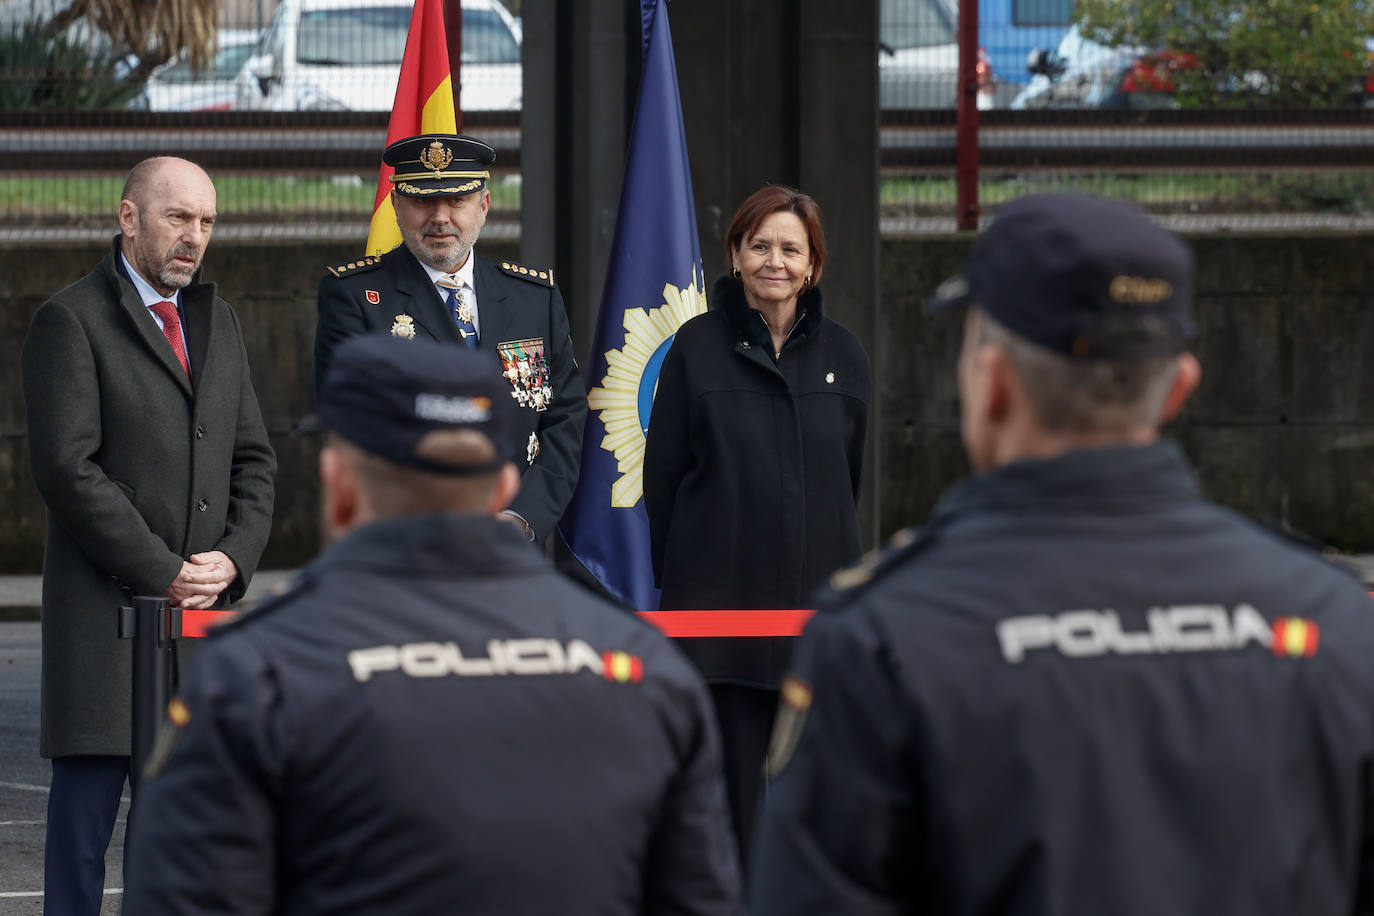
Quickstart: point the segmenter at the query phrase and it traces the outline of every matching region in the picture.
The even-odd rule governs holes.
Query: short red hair
[[[753,193],[740,205],[731,222],[725,240],[726,264],[732,263],[744,240],[755,232],[767,217],[778,212],[790,212],[799,217],[806,229],[811,259],[811,287],[819,285],[826,256],[826,244],[821,221],[819,204],[808,195],[796,189],[779,185],[768,185]]]

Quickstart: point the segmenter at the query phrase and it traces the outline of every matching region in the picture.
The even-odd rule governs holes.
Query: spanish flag
[[[408,35],[386,139],[387,145],[404,138],[430,132],[457,133],[457,126],[443,11],[443,0],[416,0],[409,26]],[[366,250],[367,255],[381,255],[402,242],[390,199],[392,168],[383,163],[380,170]]]

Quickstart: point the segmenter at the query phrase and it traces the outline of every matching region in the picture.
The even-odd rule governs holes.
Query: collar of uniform
[[[333,568],[369,568],[389,570],[398,577],[437,574],[458,578],[476,578],[541,568],[545,562],[541,553],[532,548],[523,533],[510,523],[490,516],[446,513],[386,519],[365,525],[352,531],[322,554],[312,566],[321,571]]]
[[[1076,450],[1050,459],[1018,461],[969,478],[953,487],[941,500],[932,514],[932,520],[989,507],[1042,506],[1048,503],[1134,506],[1142,504],[1152,506],[1166,501],[1200,499],[1202,490],[1182,451],[1172,440],[1163,439],[1148,446],[1125,445]]]
[[[475,249],[469,253],[464,263],[454,274],[460,282],[475,290],[474,275]],[[417,258],[417,260],[432,282],[436,284],[441,279],[449,275],[426,264]]]
[[[711,304],[723,310],[730,322],[739,333],[756,345],[766,347],[771,346],[766,325],[749,305],[744,293],[742,281],[725,274],[717,280],[712,289]],[[811,333],[820,322],[823,314],[822,296],[818,288],[812,287],[798,297],[798,309],[805,311],[796,331],[799,335]]]

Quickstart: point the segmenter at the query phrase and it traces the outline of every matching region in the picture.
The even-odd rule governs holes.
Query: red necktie
[[[175,303],[168,301],[153,303],[150,308],[163,322],[163,333],[181,365],[188,375],[190,375],[189,366],[183,342],[178,312]]]

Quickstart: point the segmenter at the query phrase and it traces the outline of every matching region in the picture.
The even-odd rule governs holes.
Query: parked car
[[[1004,107],[1018,89],[1031,79],[1025,68],[1028,55],[1037,48],[1054,48],[1062,39],[1073,23],[1073,0],[979,0],[979,42],[986,50],[990,65],[998,78],[999,100],[997,107]]]
[[[414,0],[283,0],[254,55],[249,57],[236,77],[236,108],[253,110],[339,110],[386,111],[393,105]],[[464,110],[518,110],[521,105],[522,80],[519,33],[510,14],[498,0],[462,0],[463,15],[460,107]]]
[[[236,92],[235,83],[236,76],[261,39],[261,31],[254,29],[219,29],[217,37],[217,49],[213,59],[205,69],[199,72],[195,71],[185,53],[155,69],[148,79],[143,94],[129,107],[154,111],[204,111],[227,110],[233,107]]]
[[[882,0],[880,9],[879,48],[879,104],[881,109],[950,108],[957,104],[958,69],[959,59],[957,37],[958,8],[956,0]],[[985,51],[980,47],[978,64],[978,108],[993,108],[996,79]]]
[[[1026,66],[1032,77],[1026,88],[1010,103],[1013,109],[1068,108],[1164,108],[1177,106],[1173,96],[1175,75],[1181,71],[1196,68],[1199,63],[1194,55],[1164,50],[1155,51],[1129,46],[1109,47],[1085,38],[1076,23],[1053,51],[1039,49],[1030,53]]]

